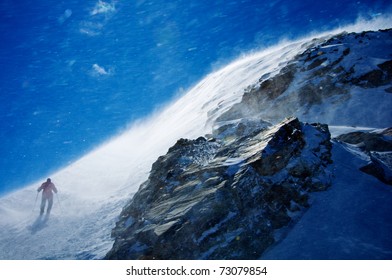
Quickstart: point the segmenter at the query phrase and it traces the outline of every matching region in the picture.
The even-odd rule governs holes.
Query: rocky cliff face
[[[290,61],[275,75],[263,75],[257,84],[249,86],[244,92],[242,100],[216,117],[215,110],[208,113],[215,128],[212,133],[194,140],[181,139],[153,164],[149,178],[124,208],[112,233],[115,243],[105,258],[112,259],[258,259],[266,249],[281,239],[310,206],[309,196],[311,192],[327,190],[333,179],[331,153],[332,142],[328,125],[317,123],[310,124],[299,120],[314,121],[343,125],[390,125],[392,118],[390,111],[391,105],[392,58],[390,51],[392,47],[392,30],[376,32],[364,32],[360,34],[342,34],[308,43],[311,47]],[[365,152],[369,158],[369,165],[362,170],[387,183],[391,182],[390,129],[380,133],[358,133],[341,135],[338,141],[353,145]],[[378,108],[371,108],[370,104],[376,104]],[[298,116],[301,120],[286,116]]]
[[[263,119],[272,121],[281,120],[282,115],[288,116],[293,115],[299,116],[303,119],[314,121],[320,119],[325,123],[341,121],[344,111],[338,116],[331,112],[336,112],[338,108],[360,110],[367,105],[358,99],[368,100],[372,98],[378,99],[378,96],[370,96],[363,97],[361,90],[352,90],[356,88],[366,90],[370,94],[374,95],[382,93],[370,91],[376,88],[383,92],[392,93],[392,62],[391,55],[387,48],[392,48],[392,30],[385,30],[380,32],[345,33],[337,35],[327,39],[315,39],[313,44],[304,52],[299,54],[284,67],[280,71],[277,75],[271,77],[267,74],[260,78],[259,83],[249,87],[245,92],[241,102],[236,104],[216,120],[219,121],[227,121],[240,118],[258,116]],[[362,105],[357,106],[352,104],[354,99]]]
[[[277,125],[266,127],[265,122],[242,122],[221,128],[209,139],[201,138],[194,140],[181,139],[163,156],[153,165],[149,179],[141,187],[128,206],[124,208],[119,222],[113,231],[116,241],[107,258],[112,259],[253,259],[259,257],[268,246],[277,241],[289,225],[297,219],[309,206],[307,193],[326,189],[330,185],[331,175],[326,168],[330,163],[331,149],[330,136],[327,126],[318,124],[304,124],[295,119],[288,119]]]

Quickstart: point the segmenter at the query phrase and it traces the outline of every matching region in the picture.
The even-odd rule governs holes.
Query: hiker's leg
[[[45,200],[44,196],[42,196],[40,210],[40,214],[41,216],[44,212],[46,202],[46,198]]]
[[[47,214],[50,214],[51,209],[53,205],[53,197],[51,197],[48,199],[48,203]]]

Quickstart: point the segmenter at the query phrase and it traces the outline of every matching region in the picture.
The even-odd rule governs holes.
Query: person
[[[48,205],[47,209],[46,214],[49,215],[53,204],[53,192],[57,193],[58,191],[53,183],[52,183],[50,178],[48,178],[46,182],[42,183],[42,184],[37,190],[38,194],[42,189],[42,197],[40,211],[40,215],[42,215],[43,214],[45,209],[46,201],[48,201]]]

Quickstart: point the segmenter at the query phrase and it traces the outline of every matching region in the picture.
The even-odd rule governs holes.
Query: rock
[[[230,121],[242,118],[253,117],[258,117],[274,123],[284,117],[294,115],[303,117],[313,108],[327,102],[334,104],[349,104],[354,94],[351,89],[355,86],[365,89],[383,87],[384,92],[392,92],[390,85],[392,81],[392,61],[390,55],[384,55],[379,60],[384,62],[375,64],[373,57],[377,56],[377,49],[382,53],[391,48],[392,29],[381,32],[366,32],[362,34],[350,33],[343,33],[327,40],[318,39],[305,51],[296,56],[284,66],[277,75],[273,76],[266,75],[259,79],[259,83],[249,87],[245,90],[241,101],[234,105],[219,117],[217,121]],[[326,111],[318,106],[319,115],[330,116],[331,106]],[[380,36],[384,36],[383,43],[380,44]],[[366,45],[367,50],[365,53],[363,45]],[[330,120],[322,119],[323,123]]]
[[[326,168],[331,161],[331,147],[328,127],[320,124],[305,124],[294,118],[290,118],[274,126],[265,127],[265,123],[261,121],[256,125],[255,121],[237,123],[225,128],[217,128],[214,132],[214,141],[209,141],[204,138],[193,140],[180,140],[153,164],[149,178],[140,188],[131,201],[122,211],[120,218],[112,232],[115,242],[112,249],[107,255],[106,259],[256,259],[270,246],[279,240],[275,235],[277,230],[282,231],[302,215],[309,205],[308,192],[324,190],[330,185],[331,175]],[[236,135],[232,140],[227,140],[228,135]]]
[[[353,83],[360,86],[367,88],[379,87],[381,86],[390,84],[392,81],[392,60],[390,60],[383,63],[377,65],[379,69],[376,69],[369,72],[359,77],[360,78],[353,79]]]
[[[342,142],[348,143],[354,145],[358,147],[368,154],[372,151],[383,152],[392,151],[392,139],[391,134],[392,128],[388,128],[380,132],[363,132],[359,131],[340,135],[336,139]]]
[[[369,156],[369,164],[360,168],[360,170],[379,179],[384,183],[392,185],[392,127],[378,132],[354,132],[341,135],[336,138],[338,140],[353,145],[355,145]]]
[[[331,185],[332,176],[328,167],[331,163],[331,140],[327,125],[317,123],[311,124],[301,122],[296,118],[282,119],[288,116],[296,116],[303,120],[347,125],[382,127],[388,122],[392,74],[390,53],[392,38],[392,29],[378,32],[348,33],[313,40],[304,44],[301,52],[289,61],[282,61],[279,67],[261,75],[257,83],[248,86],[244,91],[241,101],[233,105],[218,105],[207,112],[207,123],[213,125],[213,130],[209,134],[194,140],[181,139],[153,164],[149,178],[124,208],[112,234],[115,241],[112,249],[106,254],[106,259],[258,259],[266,249],[280,241],[311,204],[309,198],[311,192],[324,191]],[[353,154],[369,156],[369,165],[361,169],[387,183],[391,180],[391,128],[382,132],[370,133],[356,132],[340,136],[337,140],[358,146],[363,152],[352,149]]]
[[[372,152],[370,155],[371,163],[361,168],[360,170],[373,176],[377,178],[381,181],[387,184],[392,185],[392,151],[390,152],[382,152],[384,153],[376,152]]]
[[[293,81],[295,74],[296,70],[296,66],[293,64],[289,64],[281,70],[279,74],[271,78],[265,80],[261,82],[259,86],[250,87],[246,92],[245,90],[241,103],[236,104],[229,110],[220,116],[217,120],[218,122],[221,121],[232,120],[252,116],[256,116],[260,110],[260,105],[269,100],[273,100],[277,98],[281,95],[286,91]]]

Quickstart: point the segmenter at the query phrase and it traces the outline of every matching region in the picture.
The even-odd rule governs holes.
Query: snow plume
[[[38,259],[42,258],[61,259],[102,258],[111,247],[113,242],[110,237],[110,232],[124,204],[147,178],[152,163],[180,138],[194,138],[211,132],[211,124],[206,125],[209,112],[219,113],[240,100],[245,87],[258,81],[260,74],[278,71],[280,61],[287,61],[301,50],[302,41],[274,47],[238,60],[218,71],[209,75],[180,98],[164,109],[148,119],[134,124],[128,131],[108,142],[74,163],[51,176],[59,191],[49,220],[41,223],[36,221],[39,201],[35,203],[36,189],[42,182],[37,182],[21,190],[0,199],[0,211],[7,213],[7,219],[2,216],[0,224],[0,259]],[[46,240],[45,249],[42,249],[42,236],[56,236]]]
[[[91,36],[96,36],[100,35],[102,31],[105,26],[116,12],[115,3],[109,3],[102,1],[98,1],[89,13],[88,17],[80,23],[80,27],[79,32],[86,35]]]
[[[352,32],[359,32],[371,30],[376,31],[381,29],[385,29],[392,28],[392,5],[390,9],[390,10],[383,14],[379,14],[371,15],[366,17],[361,15],[359,15],[357,20],[354,24],[339,28],[343,31]]]
[[[90,12],[91,15],[104,14],[108,14],[113,13],[116,11],[115,4],[114,2],[110,3],[105,2],[100,0],[100,1],[97,2],[95,6]]]
[[[267,74],[272,75],[277,73],[296,55],[306,49],[307,38],[293,42],[286,42],[271,48],[244,56],[219,70],[210,74],[192,88],[183,96],[149,118],[132,125],[129,130],[109,141],[70,165],[50,176],[60,192],[55,197],[51,217],[47,220],[37,219],[40,197],[35,191],[46,178],[0,198],[0,259],[100,259],[107,253],[113,244],[110,233],[124,204],[147,178],[153,162],[180,138],[195,138],[211,132],[213,120],[233,105],[241,100],[245,88],[258,82],[260,77]],[[103,76],[110,72],[97,64],[93,69]]]
[[[335,125],[386,127],[391,125],[391,117],[385,117],[392,106],[392,98],[387,88],[391,86],[387,84],[382,86],[383,81],[374,79],[370,82],[379,83],[379,86],[362,86],[367,82],[360,80],[373,71],[380,71],[379,65],[386,63],[391,59],[389,50],[392,46],[392,42],[387,32],[373,33],[362,33],[366,31],[374,31],[392,28],[392,16],[388,14],[368,20],[359,19],[357,23],[303,39],[309,43],[310,50],[296,58],[301,62],[293,62],[291,66],[282,72],[291,74],[292,78],[289,86],[280,93],[275,93],[277,97],[260,103],[259,111],[261,118],[274,123],[281,120],[282,112],[289,116],[296,116],[303,121],[313,122],[317,121]],[[248,114],[249,108],[245,106],[236,106],[237,113],[244,115]],[[341,34],[353,32],[361,33],[359,37],[355,35],[342,37]],[[338,73],[341,69],[347,74],[345,81]],[[281,80],[275,79],[280,84],[284,83],[285,75],[281,74]],[[269,75],[261,78],[262,82],[274,76]],[[316,46],[311,46],[310,42],[314,42]],[[323,103],[316,99],[321,97]],[[365,114],[368,118],[362,118]],[[316,40],[311,38],[320,38]],[[254,89],[262,83],[259,83]]]
[[[357,19],[354,23],[345,25],[344,26],[340,26],[332,30],[329,30],[321,33],[316,30],[310,34],[306,35],[306,38],[311,39],[316,37],[320,37],[327,36],[333,34],[337,34],[343,32],[356,32],[371,31],[375,31],[392,28],[392,5],[390,11],[387,11],[383,14],[379,14],[371,15],[373,14],[365,15],[358,15]]]
[[[95,64],[92,65],[91,71],[91,75],[96,77],[99,76],[107,76],[113,74],[113,70],[111,69],[108,70],[104,68],[105,67],[99,65],[95,63]]]

